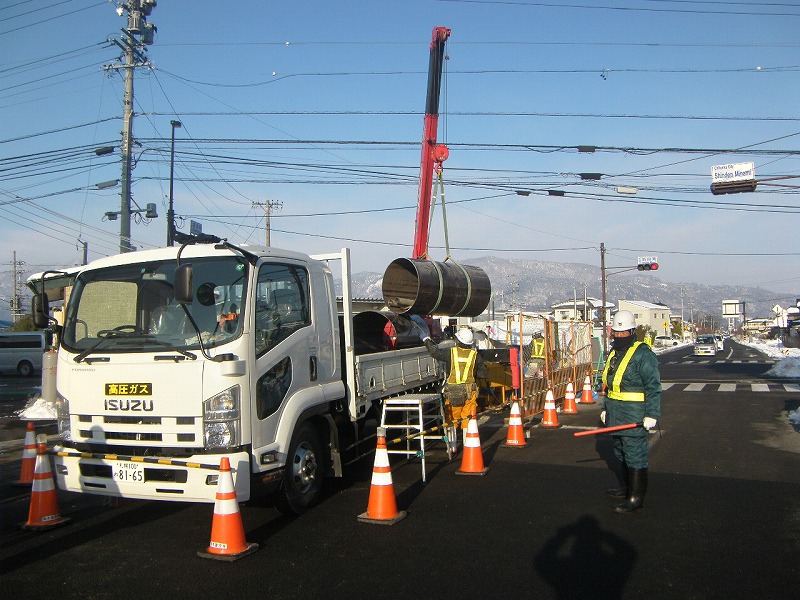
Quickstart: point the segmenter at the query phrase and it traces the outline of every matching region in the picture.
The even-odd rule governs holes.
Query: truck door
[[[253,342],[255,346],[256,367],[251,374],[253,387],[254,405],[252,412],[253,450],[274,442],[281,416],[296,393],[312,385],[311,354],[316,352],[316,343],[311,315],[308,271],[300,265],[273,262],[260,264],[255,291],[255,314]]]

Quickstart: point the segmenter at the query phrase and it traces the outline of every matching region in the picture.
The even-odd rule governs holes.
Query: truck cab
[[[262,482],[281,481],[287,462],[296,465],[289,483],[295,496],[318,486],[315,461],[323,462],[322,434],[331,402],[345,399],[333,278],[326,264],[299,253],[261,248],[243,251],[200,244],[186,247],[179,259],[174,248],[125,254],[96,261],[78,273],[65,312],[57,369],[58,413],[63,455],[56,458],[56,476],[63,489],[129,497],[213,502],[216,476],[186,464],[218,464],[222,454],[230,458],[238,499],[250,498],[250,473]],[[163,464],[151,464],[139,459],[151,456],[163,459]],[[189,281],[176,281],[182,263]],[[131,460],[113,460],[112,455],[127,456]],[[69,455],[90,452],[91,458]],[[185,288],[184,297],[177,293],[181,283]],[[307,422],[298,435],[297,423]]]

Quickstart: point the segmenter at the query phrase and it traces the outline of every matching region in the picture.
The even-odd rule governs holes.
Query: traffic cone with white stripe
[[[229,561],[234,561],[258,550],[258,544],[246,541],[228,457],[222,457],[220,463],[218,486],[216,494],[209,547],[202,551],[197,552],[198,557]]]
[[[560,427],[557,414],[554,397],[552,389],[548,389],[546,395],[543,417],[542,416],[541,426],[547,428],[556,428]]]
[[[21,473],[19,479],[14,485],[22,487],[29,487],[33,482],[37,455],[37,451],[35,431],[35,427],[33,422],[28,422],[24,442],[24,447],[22,457]]]
[[[589,375],[587,375],[584,382],[581,399],[580,402],[583,404],[593,404],[595,403],[592,392],[591,384],[591,380]]]
[[[516,400],[512,405],[511,411],[508,422],[508,429],[506,442],[502,445],[504,447],[525,448],[528,444],[524,432],[519,405]]]
[[[465,435],[461,467],[456,472],[457,475],[485,475],[489,469],[484,464],[481,448],[481,445],[476,416],[473,413],[469,418],[468,426]]]
[[[377,444],[367,511],[357,517],[358,521],[371,524],[392,525],[407,516],[407,511],[398,511],[395,496],[385,436],[386,428],[379,427],[377,433]]]
[[[565,395],[564,404],[562,412],[565,414],[578,414],[578,410],[576,404],[576,397],[574,391],[573,385],[571,379],[569,379],[566,390]]]
[[[52,475],[49,458],[46,453],[46,437],[43,433],[37,440],[37,454],[32,486],[28,521],[20,526],[25,530],[44,531],[68,523],[71,519],[67,517],[62,517],[59,510],[56,487]]]

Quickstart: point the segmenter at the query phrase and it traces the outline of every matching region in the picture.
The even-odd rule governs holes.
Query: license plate
[[[112,471],[112,476],[114,481],[129,483],[142,483],[145,481],[144,472],[144,465],[140,463],[130,462],[119,462],[114,464]]]

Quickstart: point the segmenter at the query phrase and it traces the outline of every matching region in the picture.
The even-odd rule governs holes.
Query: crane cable
[[[431,209],[431,223],[432,223],[434,211],[436,205],[437,191],[440,196],[443,216],[443,223],[445,250],[445,262],[451,258],[449,243],[449,236],[446,212],[445,196],[443,174],[443,166],[442,161],[437,161],[435,167],[436,177],[432,194]],[[426,252],[427,255],[427,247]]]

